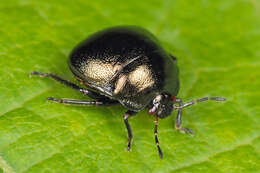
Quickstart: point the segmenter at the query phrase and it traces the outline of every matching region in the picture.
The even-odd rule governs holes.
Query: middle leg
[[[66,99],[59,99],[52,97],[47,98],[48,101],[52,101],[57,103],[73,105],[90,105],[105,106],[114,105],[119,103],[118,101],[112,100],[96,100],[92,101],[84,100]]]
[[[127,150],[130,151],[131,147],[132,139],[133,137],[131,128],[129,123],[128,122],[128,118],[136,114],[137,112],[132,111],[128,110],[124,115],[124,117],[123,117],[125,125],[127,129],[128,135],[128,141]]]
[[[103,98],[103,96],[99,95],[100,94],[94,92],[78,86],[78,85],[75,84],[60,77],[54,74],[50,73],[43,73],[35,71],[30,73],[30,76],[38,76],[46,78],[50,78],[64,85],[80,92],[94,99]]]

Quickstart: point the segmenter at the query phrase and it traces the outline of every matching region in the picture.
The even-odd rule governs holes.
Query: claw
[[[31,72],[29,76],[32,77],[33,75],[37,75],[41,77],[45,77],[49,74],[45,73],[43,73],[35,71]]]
[[[131,151],[132,138],[130,138],[127,146],[127,150],[130,151]]]
[[[128,144],[127,151],[130,152],[131,150],[131,148]]]
[[[59,103],[62,103],[62,100],[54,98],[55,97],[49,97],[45,100],[47,101],[51,101]]]
[[[194,134],[193,130],[192,130],[188,128],[178,128],[180,129],[176,129],[178,130],[182,133],[192,135],[190,136],[194,136]]]
[[[175,123],[175,129],[179,131],[184,134],[188,134],[192,136],[194,136],[194,134],[193,130],[192,130],[188,128],[183,128],[179,126],[178,127]]]

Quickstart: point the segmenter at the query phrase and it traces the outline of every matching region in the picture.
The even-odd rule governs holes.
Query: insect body
[[[178,110],[175,124],[175,128],[185,133],[193,134],[192,130],[181,127],[181,119],[182,109],[187,106],[194,104],[195,100],[184,104],[183,105],[181,99],[176,98],[179,90],[179,85],[178,70],[176,58],[165,51],[159,44],[155,37],[147,31],[141,28],[127,26],[129,27],[114,27],[94,34],[77,46],[72,52],[69,58],[69,66],[74,76],[85,86],[82,88],[53,74],[49,73],[32,72],[31,75],[39,75],[42,77],[49,77],[70,87],[96,100],[94,101],[62,99],[58,99],[51,97],[48,100],[66,104],[93,105],[106,105],[121,104],[129,110],[123,116],[128,133],[128,150],[130,150],[133,135],[131,128],[128,122],[128,118],[134,115],[141,110],[148,109],[150,114],[154,114],[155,118],[155,130],[154,128],[155,140],[160,158],[164,157],[163,156],[157,136],[158,118],[164,118],[170,115],[174,109]],[[210,98],[206,97],[196,101],[199,102],[209,100],[221,101],[225,98],[215,97]]]

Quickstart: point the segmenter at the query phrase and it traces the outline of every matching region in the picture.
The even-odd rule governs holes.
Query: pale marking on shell
[[[122,64],[118,63],[116,64],[115,64],[113,68],[113,72],[116,72],[122,68]]]
[[[115,87],[114,94],[118,94],[124,87],[126,83],[127,77],[126,75],[121,75],[117,81]]]
[[[151,72],[147,66],[148,65],[140,65],[142,66],[138,66],[134,71],[130,72],[129,77],[129,82],[139,90],[137,91],[141,91],[149,87],[154,86],[152,85],[156,82],[154,80]]]
[[[101,84],[105,84],[113,75],[114,73],[113,68],[114,68],[112,64],[110,63],[105,63],[99,60],[92,60],[87,62],[85,68],[83,69],[84,73],[84,75],[88,77],[88,78]]]

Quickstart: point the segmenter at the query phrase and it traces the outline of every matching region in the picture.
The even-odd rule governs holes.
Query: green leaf
[[[176,172],[180,173],[193,172],[230,172],[239,173],[260,172],[260,108],[259,103],[260,69],[260,2],[256,0],[247,1],[243,0],[196,1],[188,0],[113,1],[109,0],[94,1],[74,0],[45,1],[23,0],[2,0],[0,4],[0,124],[0,172],[137,172]],[[130,119],[134,135],[134,139],[131,153],[126,151],[127,135],[122,117],[125,110],[122,106],[104,107],[88,107],[68,106],[45,102],[46,97],[84,99],[82,95],[51,80],[39,78],[29,78],[30,71],[52,72],[76,83],[67,65],[67,57],[74,46],[92,33],[114,25],[136,25],[146,28],[156,35],[166,49],[177,57],[180,70],[181,89],[179,95],[184,101],[205,96],[222,96],[228,98],[225,103],[207,102],[185,109],[183,119],[183,126],[193,129],[195,133],[194,137],[182,134],[174,130],[175,111],[171,117],[159,121],[159,138],[161,147],[164,153],[164,159],[160,160],[154,143],[153,128],[153,118],[147,115],[147,110],[142,111],[135,117]]]

